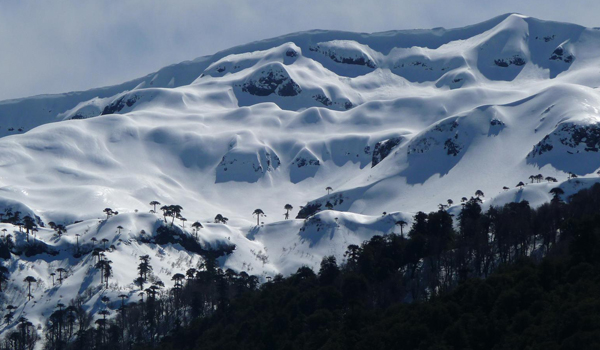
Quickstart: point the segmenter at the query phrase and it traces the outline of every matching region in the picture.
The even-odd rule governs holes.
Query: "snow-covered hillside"
[[[0,213],[9,208],[38,219],[38,233],[28,235],[9,223],[1,225],[17,244],[3,264],[10,272],[0,306],[14,305],[16,315],[26,315],[37,326],[60,303],[66,304],[77,296],[92,311],[100,310],[105,295],[118,307],[119,294],[136,301],[139,288],[134,284],[140,255],[150,255],[155,279],[172,286],[171,276],[197,266],[202,258],[183,243],[190,236],[204,251],[236,246],[233,253],[219,257],[221,266],[265,278],[293,272],[302,265],[317,267],[323,256],[334,254],[340,261],[348,244],[358,244],[376,234],[399,232],[396,221],[409,221],[415,212],[437,210],[438,205],[483,191],[486,207],[524,199],[537,206],[551,199],[549,190],[560,185],[567,195],[598,181],[600,162],[600,30],[508,14],[479,24],[458,29],[437,29],[364,34],[329,31],[304,32],[253,43],[166,68],[142,78],[116,86],[59,95],[40,96],[0,102]],[[156,229],[162,225],[162,212],[151,213],[150,201],[181,205],[187,221],[175,220],[178,242],[158,243]],[[96,244],[105,245],[115,273],[104,287],[91,253]],[[559,181],[531,183],[529,176],[541,174]],[[63,267],[67,276],[60,284],[50,274]],[[47,223],[66,225],[67,232],[59,236]],[[33,276],[32,300],[28,302],[26,276]],[[217,213],[230,219],[226,224],[214,222]],[[252,214],[259,207],[268,216],[256,218]],[[203,223],[197,238],[191,223]],[[292,204],[289,221],[284,218],[286,204]],[[107,219],[104,208],[120,212]],[[2,329],[12,328],[16,318]]]

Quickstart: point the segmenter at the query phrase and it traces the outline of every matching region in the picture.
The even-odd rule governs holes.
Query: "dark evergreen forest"
[[[400,233],[374,237],[360,246],[352,245],[347,248],[344,261],[337,261],[333,256],[323,258],[318,272],[304,266],[289,277],[277,276],[261,286],[257,277],[218,268],[216,256],[206,253],[204,265],[173,276],[175,287],[169,290],[160,285],[147,285],[143,275],[152,267],[150,258],[140,260],[140,302],[121,305],[94,322],[75,300],[69,305],[59,305],[46,324],[46,349],[398,349],[600,349],[600,184],[577,193],[563,202],[560,191],[554,191],[554,200],[537,208],[531,208],[527,202],[513,203],[483,211],[477,198],[464,201],[461,212],[454,218],[445,210],[416,214],[412,226]],[[24,349],[27,344],[28,328],[26,323],[2,342],[2,349]]]

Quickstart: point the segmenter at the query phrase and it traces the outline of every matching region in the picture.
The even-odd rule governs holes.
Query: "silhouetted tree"
[[[61,285],[62,283],[63,279],[64,281],[63,274],[64,272],[66,275],[67,270],[63,268],[59,268],[55,271],[59,273],[59,277],[58,280]]]
[[[333,192],[333,188],[329,186],[325,188],[327,189],[326,190],[328,194],[329,195],[332,190]]]
[[[285,215],[284,213],[285,220],[289,219],[289,213],[292,209],[293,211],[293,206],[290,204],[286,204],[284,207],[284,208],[286,211]]]
[[[33,230],[36,226],[34,219],[30,216],[28,215],[23,218],[24,227],[26,230],[26,239],[28,243],[29,241],[29,236],[30,230]]]
[[[227,224],[227,222],[229,219],[220,214],[217,214],[215,217],[214,222],[217,223]]]
[[[138,277],[134,280],[134,284],[140,287],[140,290],[143,290],[144,282],[145,284],[145,279],[142,277]]]
[[[257,220],[257,226],[261,225],[260,224],[260,220],[261,216],[266,216],[262,209],[255,209],[253,213],[253,216],[256,216]]]
[[[161,203],[155,200],[153,201],[152,201],[148,204],[152,206],[153,206],[153,212],[156,212],[156,206],[161,204]]]
[[[32,300],[30,299],[34,297],[33,296],[31,293],[31,283],[35,283],[38,281],[32,276],[27,276],[24,280],[24,282],[28,283],[28,296],[27,294],[28,300]]]
[[[180,216],[183,209],[180,205],[171,205],[167,208],[169,208],[169,211],[172,217],[171,227],[172,226],[176,217]]]
[[[560,201],[560,196],[565,194],[564,190],[559,187],[555,187],[548,192],[553,195],[553,201]]]
[[[102,211],[107,215],[107,221],[108,219],[108,218],[114,214],[113,210],[110,208],[106,208]]]
[[[398,220],[400,221],[396,221],[395,225],[400,227],[401,231],[401,235],[403,236],[403,229],[407,224],[407,222],[403,220]]]
[[[192,224],[192,228],[194,229],[196,241],[198,238],[198,231],[203,228],[203,225],[199,222],[197,221]]]

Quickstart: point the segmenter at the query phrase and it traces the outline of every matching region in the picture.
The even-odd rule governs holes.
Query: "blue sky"
[[[464,0],[224,0],[177,0],[163,1],[141,0],[72,0],[38,1],[1,0],[0,8],[0,100],[40,94],[73,91],[114,84],[144,75],[167,65],[205,55],[240,44],[293,32],[312,29],[334,29],[365,32],[405,29],[442,27],[451,28],[476,23],[504,13],[516,12],[543,19],[571,22],[591,27],[600,26],[600,0],[504,0],[500,1]]]

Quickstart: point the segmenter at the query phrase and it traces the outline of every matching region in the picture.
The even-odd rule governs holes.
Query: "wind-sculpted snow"
[[[121,85],[80,92],[0,102],[0,219],[14,245],[0,251],[10,275],[0,306],[14,305],[37,325],[42,323],[59,301],[64,304],[79,296],[88,311],[99,312],[103,295],[111,298],[108,308],[118,308],[117,297],[123,293],[131,301],[136,301],[135,267],[141,255],[150,255],[154,271],[151,279],[172,286],[171,276],[203,263],[206,251],[213,251],[222,267],[257,275],[262,281],[279,273],[288,274],[304,264],[317,269],[322,257],[333,254],[342,262],[347,244],[358,244],[373,236],[397,232],[395,221],[409,221],[415,212],[438,210],[438,205],[484,192],[483,207],[525,200],[537,206],[551,199],[550,190],[558,186],[566,192],[563,198],[598,181],[600,138],[600,31],[569,24],[543,21],[520,15],[507,15],[465,28],[404,31],[368,34],[327,31],[309,31],[252,43],[167,68]],[[100,245],[106,245],[106,254],[113,263],[114,275],[102,286],[92,253]],[[35,234],[18,229],[16,215],[33,217],[39,228]],[[35,300],[27,301],[23,279],[29,275],[40,281],[31,287]],[[181,205],[181,216],[164,217],[161,205]],[[64,267],[67,278],[53,283],[50,273]],[[540,174],[558,182],[529,182],[530,176]],[[66,233],[49,227],[49,222],[64,226]],[[251,214],[259,207],[267,215],[257,218]],[[120,213],[106,218],[105,207]],[[198,232],[190,226],[197,220],[203,225]],[[460,204],[447,209],[458,215]],[[15,321],[1,330],[14,328]],[[151,201],[163,203],[155,209]]]

